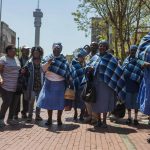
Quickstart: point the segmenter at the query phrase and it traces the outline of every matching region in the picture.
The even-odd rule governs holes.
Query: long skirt
[[[125,104],[127,109],[139,109],[139,104],[137,100],[137,94],[139,93],[127,93],[126,95]]]
[[[146,77],[144,77],[142,82],[140,88],[138,96],[138,99],[137,97],[140,107],[140,111],[147,115],[150,115],[150,81],[148,84],[146,80],[149,80],[150,80],[150,79],[147,79],[150,77],[148,76]]]
[[[82,98],[81,96],[82,90],[83,92],[83,87],[79,89],[78,89],[75,94],[75,100],[73,105],[75,109],[79,108],[80,109],[85,109],[86,107],[85,103]]]
[[[37,103],[37,107],[46,109],[51,110],[63,110],[64,108],[64,98],[65,86],[65,82],[63,81],[51,81],[47,79],[45,79],[45,81],[41,91],[39,95],[39,97]]]
[[[142,82],[140,86],[138,97],[139,98],[137,98],[140,105],[140,112],[141,110],[144,114],[149,115],[150,115],[150,69],[149,67],[144,69],[144,74]],[[145,56],[145,61],[150,62],[150,48],[148,48],[147,53]]]
[[[108,86],[107,84],[102,81],[95,80],[94,83],[95,88],[96,86],[96,103],[92,103],[92,108],[93,112],[98,113],[104,113],[113,111],[115,106],[115,94],[113,90],[109,87]]]

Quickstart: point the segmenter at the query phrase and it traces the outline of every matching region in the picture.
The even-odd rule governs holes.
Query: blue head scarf
[[[136,52],[138,48],[136,45],[131,45],[129,50],[131,51],[135,51]]]
[[[55,43],[53,43],[52,48],[53,49],[57,46],[58,48],[58,45],[61,52],[63,47],[62,44],[59,42]]]
[[[86,57],[88,54],[86,50],[82,48],[79,48],[78,51],[77,57]]]
[[[145,55],[147,51],[150,46],[150,32],[145,36],[143,37],[140,43],[137,51],[136,56],[137,57],[140,59],[144,60],[145,59]]]

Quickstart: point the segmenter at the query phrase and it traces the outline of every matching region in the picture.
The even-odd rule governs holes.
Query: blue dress
[[[127,91],[126,95],[125,104],[127,109],[139,109],[139,104],[137,100],[137,97],[139,89],[139,83],[136,82],[130,79],[126,79],[126,93]]]
[[[142,82],[140,86],[138,97],[138,100],[140,105],[140,109],[144,114],[149,115],[150,115],[150,68],[145,68],[144,71],[144,76]],[[145,60],[146,62],[150,62],[150,46],[148,50],[147,51],[147,55],[146,53]]]
[[[78,108],[81,109],[85,109],[86,107],[85,103],[82,98],[81,96],[82,90],[83,92],[83,87],[82,87],[76,91],[75,96],[75,100],[73,106],[76,110]]]
[[[51,81],[47,79],[45,79],[45,81],[41,91],[39,95],[39,97],[37,103],[37,107],[46,109],[51,110],[63,110],[64,108],[64,99],[65,85],[65,81]]]
[[[98,113],[104,113],[113,111],[115,107],[115,93],[113,89],[112,89],[105,83],[99,78],[98,73],[97,71],[94,81],[94,85],[96,88],[96,103],[92,103],[92,108],[93,112]]]

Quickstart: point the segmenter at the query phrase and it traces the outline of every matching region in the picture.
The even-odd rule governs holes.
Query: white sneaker
[[[6,126],[6,125],[3,119],[0,119],[0,127],[2,127]]]
[[[14,125],[18,125],[20,123],[17,121],[12,119],[8,119],[7,122],[7,124],[14,126]]]

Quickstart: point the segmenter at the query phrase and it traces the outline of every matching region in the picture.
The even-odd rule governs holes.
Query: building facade
[[[16,42],[16,32],[14,31],[10,28],[9,27],[5,22],[1,22],[1,30],[0,45],[0,55],[4,54],[5,53],[4,49],[5,51],[6,46],[10,44],[14,44],[15,46]]]

